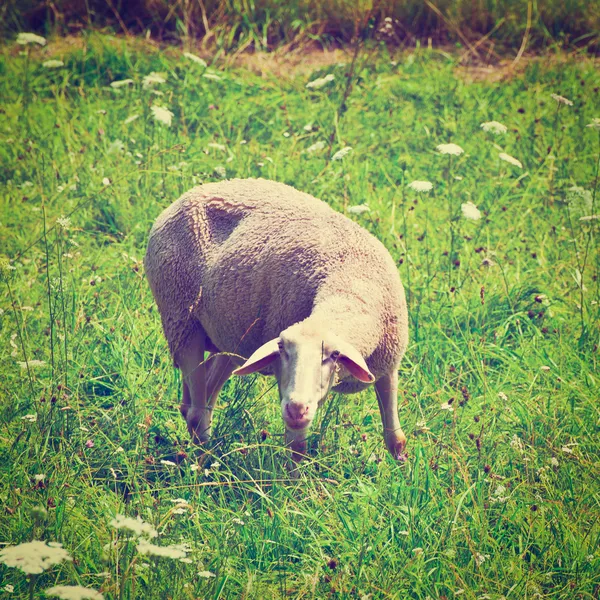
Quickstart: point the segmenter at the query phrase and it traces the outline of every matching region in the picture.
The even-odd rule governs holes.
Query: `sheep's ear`
[[[337,349],[341,352],[338,360],[350,373],[355,378],[362,382],[368,383],[372,383],[375,381],[375,377],[370,371],[365,361],[361,355],[351,344],[342,343],[337,345]]]
[[[242,366],[233,371],[233,375],[244,375],[253,373],[261,370],[279,357],[279,338],[274,338],[257,349]]]

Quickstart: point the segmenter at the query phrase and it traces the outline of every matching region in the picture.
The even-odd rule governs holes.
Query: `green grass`
[[[0,588],[15,586],[1,597],[43,597],[42,590],[57,584],[79,584],[103,590],[105,598],[508,598],[595,598],[600,585],[599,286],[598,220],[579,220],[596,213],[600,133],[585,126],[600,115],[600,74],[591,61],[568,59],[532,61],[523,73],[501,83],[465,83],[452,57],[435,51],[360,59],[345,113],[339,110],[349,65],[333,65],[309,76],[285,79],[198,65],[183,57],[137,50],[105,37],[91,37],[85,48],[63,54],[64,68],[42,68],[38,49],[25,56],[8,46],[0,54],[0,181],[0,250],[4,255],[0,296],[0,542],[11,545],[36,539],[61,542],[73,558],[30,580],[20,571],[0,564]],[[150,225],[162,209],[195,184],[219,179],[223,169],[227,177],[261,176],[285,182],[325,200],[340,211],[366,202],[371,212],[351,216],[381,239],[397,261],[409,298],[411,344],[401,367],[400,418],[409,439],[407,463],[395,463],[384,450],[376,399],[371,390],[356,396],[333,396],[321,410],[311,438],[311,458],[302,464],[300,480],[288,478],[277,394],[269,378],[239,378],[226,383],[216,414],[214,440],[202,451],[191,445],[179,411],[179,373],[173,369],[141,262]],[[138,515],[159,529],[158,544],[189,543],[191,562],[136,554],[135,543],[109,525],[115,514]],[[168,107],[174,114],[170,128],[151,119],[151,104]],[[449,141],[466,151],[451,161],[434,149]],[[494,137],[479,126],[490,119],[503,122],[509,132]],[[336,77],[329,86],[312,92],[304,84],[330,72]],[[469,200],[483,212],[480,221],[465,220],[460,207]],[[165,73],[166,82],[144,90],[141,79],[152,71]],[[413,179],[432,181],[433,192],[417,194],[406,187]],[[350,145],[352,152],[339,161],[328,161],[330,138],[333,152]],[[502,150],[522,162],[521,169],[497,158]],[[110,82],[131,77],[133,85],[114,90]],[[181,515],[174,512],[177,497],[190,502]],[[573,107],[556,103],[551,92],[570,98]],[[321,151],[306,152],[318,140],[326,144]],[[25,360],[46,364],[21,368]]]

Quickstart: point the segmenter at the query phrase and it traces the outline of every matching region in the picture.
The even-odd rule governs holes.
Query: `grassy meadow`
[[[108,36],[86,35],[75,44],[5,45],[0,52],[0,587],[0,598],[41,598],[52,585],[81,585],[100,591],[106,599],[339,598],[491,599],[598,598],[600,587],[600,429],[598,196],[600,79],[597,60],[560,54],[522,61],[501,80],[472,78],[450,54],[430,48],[391,56],[385,49],[360,53],[347,88],[351,59],[326,64],[307,55],[302,71],[284,76],[203,61],[174,49],[161,51]],[[320,411],[310,438],[310,458],[302,463],[298,480],[289,477],[275,380],[256,376],[229,380],[215,412],[214,439],[204,448],[193,447],[179,411],[180,377],[172,365],[142,264],[149,229],[160,211],[193,185],[232,177],[263,177],[281,181],[321,198],[377,235],[395,258],[408,295],[411,343],[400,372],[400,420],[408,437],[408,461],[395,463],[385,451],[375,392],[330,397]],[[4,564],[8,547],[34,540],[60,543],[70,557],[30,575]],[[445,154],[435,148],[450,143],[460,146],[462,154]],[[431,191],[415,191],[412,181],[430,181]],[[306,84],[333,74],[321,87]]]

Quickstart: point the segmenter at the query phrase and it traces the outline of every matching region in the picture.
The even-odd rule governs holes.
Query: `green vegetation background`
[[[340,111],[349,64],[335,63],[309,75],[261,77],[243,69],[202,64],[175,51],[142,50],[112,36],[85,35],[76,47],[3,47],[0,59],[0,246],[4,255],[0,293],[0,541],[13,544],[36,539],[61,542],[76,561],[55,567],[29,584],[21,572],[0,565],[0,586],[14,585],[14,597],[42,597],[42,589],[60,582],[100,588],[107,598],[365,598],[594,598],[600,584],[598,355],[599,289],[596,215],[600,132],[589,125],[600,115],[599,72],[593,59],[548,56],[500,81],[467,82],[455,59],[442,51],[422,50],[390,57],[385,48],[360,54],[345,112]],[[299,481],[287,477],[277,396],[271,379],[247,378],[228,381],[217,410],[214,440],[202,453],[191,446],[178,408],[179,374],[173,369],[141,263],[149,228],[159,212],[192,185],[225,177],[274,178],[311,193],[351,216],[381,239],[397,261],[409,298],[411,345],[401,368],[400,418],[409,437],[409,461],[395,464],[384,450],[376,399],[371,390],[357,396],[333,396],[320,412]],[[116,513],[142,517],[160,530],[157,544],[190,543],[189,562],[137,555],[135,544],[109,525]],[[437,144],[458,143],[466,153],[452,158],[436,152]],[[479,222],[465,219],[460,206],[471,200],[482,212]],[[482,130],[481,122],[502,121],[509,130],[497,136]],[[432,181],[433,192],[418,194],[406,186],[415,179]],[[173,111],[170,127],[153,118],[152,105]],[[318,90],[305,83],[330,73],[335,79]],[[143,77],[160,72],[165,82],[143,86]],[[337,162],[327,157],[345,146],[353,150]],[[521,161],[522,168],[499,159],[501,151]],[[178,497],[190,502],[183,512],[174,510]],[[364,204],[371,210],[353,215],[351,207]],[[568,98],[572,107],[550,97],[553,92]],[[49,59],[63,61],[63,66],[42,66]],[[110,83],[126,79],[133,83],[114,88]]]

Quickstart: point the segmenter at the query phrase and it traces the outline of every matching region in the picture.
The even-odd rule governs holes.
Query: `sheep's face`
[[[309,427],[315,416],[317,409],[328,393],[340,371],[339,357],[341,352],[334,345],[322,339],[323,336],[304,335],[302,331],[292,327],[281,333],[278,341],[279,359],[273,366],[277,378],[281,403],[282,417],[288,429],[303,430]]]
[[[277,378],[281,403],[282,416],[288,431],[303,432],[310,426],[320,405],[332,386],[336,384],[339,378],[354,377],[364,382],[371,383],[374,379],[363,358],[353,346],[329,332],[318,331],[303,322],[295,324],[282,332],[279,337],[263,345],[234,373],[240,375],[258,371],[272,363],[274,372]]]

